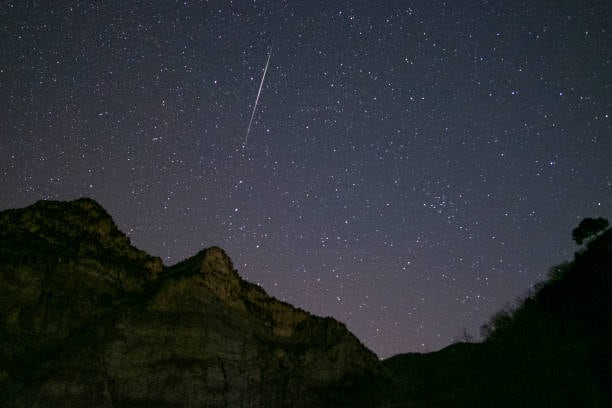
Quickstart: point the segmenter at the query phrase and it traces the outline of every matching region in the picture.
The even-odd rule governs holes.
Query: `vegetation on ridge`
[[[484,342],[479,344],[459,343],[438,352],[420,355],[410,354],[396,356],[384,362],[397,393],[397,400],[407,406],[498,407],[612,407],[612,313],[612,229],[601,231],[607,221],[601,218],[595,223],[582,221],[579,235],[588,246],[576,253],[574,260],[551,269],[547,279],[536,286],[530,295],[519,302],[516,308],[503,310],[494,315],[483,327]]]

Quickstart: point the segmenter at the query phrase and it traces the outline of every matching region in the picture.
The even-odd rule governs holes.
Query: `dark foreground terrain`
[[[500,311],[482,328],[487,340],[479,344],[464,343],[452,345],[438,352],[426,354],[407,354],[395,356],[385,361],[384,365],[395,386],[394,396],[398,401],[411,402],[420,407],[612,407],[612,229],[609,229],[576,254],[574,261],[551,269],[548,279],[538,285],[530,296],[518,301],[513,309]]]
[[[0,407],[151,407],[332,407],[336,406],[455,407],[607,407],[612,406],[612,229],[592,240],[572,262],[553,269],[550,278],[513,310],[499,312],[485,328],[486,342],[456,344],[436,353],[398,355],[382,362],[339,322],[330,318],[319,318],[268,296],[260,287],[241,280],[224,251],[213,246],[170,268],[133,246],[102,207],[90,199],[68,202],[41,201],[27,208],[0,212]]]

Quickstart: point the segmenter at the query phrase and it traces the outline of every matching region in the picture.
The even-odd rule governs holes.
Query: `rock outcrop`
[[[164,267],[161,260],[131,246],[128,238],[119,231],[106,211],[91,199],[82,199],[70,202],[41,201],[28,208],[0,212],[0,391],[0,406],[17,407],[92,406],[253,407],[367,405],[367,400],[358,398],[357,388],[381,370],[378,360],[342,323],[330,318],[320,318],[268,296],[262,288],[242,280],[222,249],[213,246],[172,267]]]

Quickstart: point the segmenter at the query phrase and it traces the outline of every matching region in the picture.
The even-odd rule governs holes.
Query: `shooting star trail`
[[[271,46],[268,56],[262,77],[259,87],[250,119],[242,147],[245,148],[247,143],[252,123],[257,107],[259,98],[261,93],[268,67],[272,52],[273,48]]]

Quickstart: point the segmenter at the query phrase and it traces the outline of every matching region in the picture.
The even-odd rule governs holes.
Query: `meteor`
[[[273,47],[271,47],[269,52],[263,73],[257,94],[252,112],[243,143],[243,148],[245,148],[247,143],[252,123],[257,107],[259,98],[261,93],[268,67],[272,52]]]

